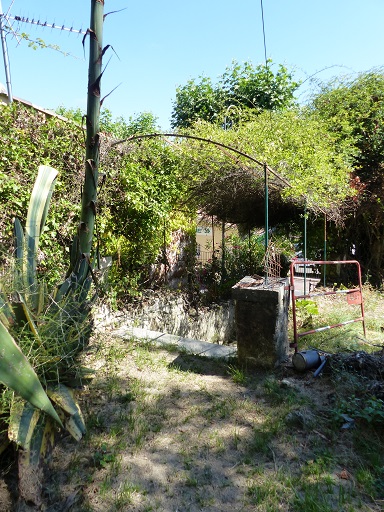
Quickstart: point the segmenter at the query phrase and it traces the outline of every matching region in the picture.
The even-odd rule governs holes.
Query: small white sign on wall
[[[208,236],[212,235],[212,229],[211,227],[197,226],[196,229],[196,234],[206,236]]]

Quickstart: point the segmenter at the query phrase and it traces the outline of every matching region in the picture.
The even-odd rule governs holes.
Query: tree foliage
[[[197,123],[191,133],[213,140],[218,140],[256,159],[260,164],[224,148],[220,151],[214,146],[197,141],[187,141],[182,144],[185,158],[183,164],[186,180],[189,184],[190,199],[194,201],[195,205],[208,213],[228,222],[243,223],[250,227],[264,225],[264,177],[263,162],[267,162],[270,169],[269,173],[270,200],[271,204],[270,217],[272,224],[290,220],[302,210],[304,205],[316,214],[325,211],[337,218],[339,205],[350,193],[349,180],[350,168],[347,164],[343,154],[335,151],[335,136],[327,131],[325,123],[318,119],[312,118],[302,111],[296,109],[279,112],[264,112],[241,124],[237,128],[224,131],[221,127],[204,122]]]
[[[59,119],[14,102],[13,105],[0,107],[0,145],[1,149],[0,168],[0,203],[3,214],[0,218],[0,253],[4,258],[11,251],[12,241],[12,219],[17,216],[24,225],[29,199],[30,191],[37,174],[39,164],[50,165],[59,171],[56,188],[52,203],[51,210],[41,242],[41,252],[39,258],[39,272],[45,273],[50,260],[55,261],[55,270],[51,278],[56,281],[63,272],[65,267],[64,252],[72,237],[74,222],[78,218],[81,183],[82,184],[84,155],[84,141],[82,132],[76,125],[66,123]]]
[[[342,249],[356,257],[362,262],[365,273],[376,284],[381,285],[383,276],[384,254],[384,128],[384,74],[382,70],[375,70],[364,73],[353,79],[346,78],[329,83],[321,93],[314,98],[312,106],[314,116],[318,116],[327,123],[328,130],[336,137],[337,147],[348,148],[348,156],[352,166],[351,184],[356,191],[354,201],[345,204],[348,220],[345,226],[344,239],[347,245]]]
[[[165,240],[169,242],[172,231],[184,226],[190,228],[191,211],[183,205],[181,212],[177,210],[184,188],[179,171],[179,153],[161,139],[147,143],[136,142],[113,147],[112,143],[124,136],[157,130],[156,121],[152,114],[143,113],[126,121],[120,117],[115,121],[107,110],[101,117],[102,138],[100,171],[102,176],[99,194],[99,205],[96,223],[96,235],[102,256],[112,255],[114,264],[110,273],[112,293],[128,295],[129,287],[133,292],[141,282],[147,280],[151,265],[161,256]],[[75,227],[79,221],[80,193],[84,170],[84,136],[81,126],[82,118],[80,111],[60,108],[60,114],[70,119],[70,123],[14,102],[11,106],[0,107],[0,145],[2,152],[0,163],[0,206],[4,214],[0,219],[0,252],[3,262],[12,251],[12,218],[18,216],[24,225],[31,186],[35,179],[39,163],[55,167],[59,172],[46,227],[41,237],[38,271],[40,278],[48,275],[52,285],[65,275],[67,255]]]
[[[113,271],[115,284],[121,289],[116,292],[125,292],[129,289],[133,290],[150,275],[150,266],[161,258],[166,244],[170,242],[172,232],[182,227],[188,231],[191,226],[190,220],[196,213],[187,206],[179,207],[185,192],[185,185],[180,176],[180,157],[162,138],[143,142],[135,141],[114,147],[105,155],[104,165],[108,172],[108,179],[100,196],[103,215],[100,236],[106,243],[107,252],[113,256],[116,263]],[[142,132],[136,123],[131,128]],[[144,116],[143,121],[147,127],[148,118]]]
[[[173,108],[171,123],[174,128],[190,128],[197,120],[203,120],[212,123],[231,125],[244,115],[244,111],[249,110],[259,112],[265,110],[279,110],[292,105],[294,92],[299,84],[294,80],[292,75],[284,66],[279,65],[275,74],[272,70],[272,62],[270,61],[265,65],[254,66],[248,62],[241,65],[235,62],[225,70],[216,83],[207,77],[201,77],[197,80],[193,79],[189,80],[186,85],[178,87],[176,91],[176,97]]]

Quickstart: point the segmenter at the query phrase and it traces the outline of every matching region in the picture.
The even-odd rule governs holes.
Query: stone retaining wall
[[[160,295],[148,293],[141,303],[124,312],[113,314],[105,308],[99,308],[95,314],[95,320],[96,326],[111,324],[115,326],[123,325],[132,326],[205,341],[225,344],[235,339],[234,305],[232,301],[225,302],[198,309],[186,308],[182,294]]]

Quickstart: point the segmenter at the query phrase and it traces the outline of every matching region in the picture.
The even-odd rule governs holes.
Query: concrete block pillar
[[[235,301],[235,318],[238,359],[241,364],[271,369],[277,366],[287,359],[289,347],[288,334],[289,288],[287,279],[274,279],[270,278],[265,285],[263,278],[257,279],[246,276],[232,288],[232,296]]]

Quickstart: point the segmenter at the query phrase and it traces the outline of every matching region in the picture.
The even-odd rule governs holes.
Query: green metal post
[[[327,227],[326,223],[327,221],[327,217],[325,213],[324,220],[324,253],[323,260],[326,261],[327,259]],[[326,271],[327,265],[323,265],[324,270],[323,281],[323,285],[325,288],[326,284]]]
[[[305,204],[304,213],[304,252],[303,256],[305,261],[307,260],[307,208]],[[306,283],[306,265],[304,265],[304,296],[306,293],[306,288],[307,290]]]
[[[268,172],[267,165],[268,164],[264,163],[264,169],[265,191],[265,283],[269,282],[268,281],[268,248],[269,240],[268,236],[269,228],[269,212],[268,210],[269,206],[269,202],[268,179]]]
[[[225,250],[225,223],[223,220],[222,225],[222,243],[221,272],[221,281],[224,282],[226,278],[225,257],[226,259]]]

